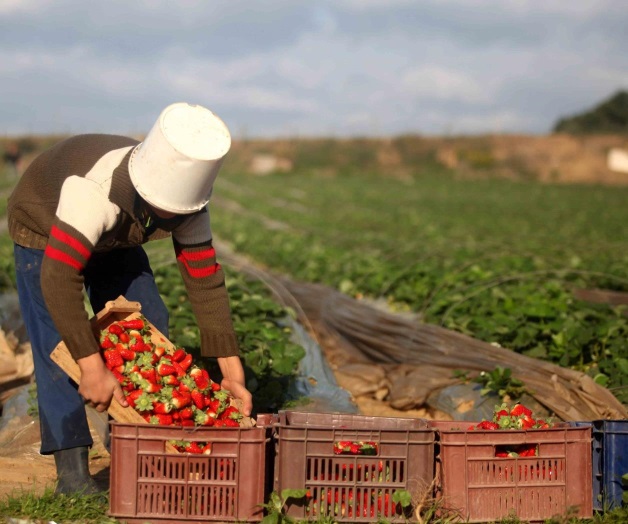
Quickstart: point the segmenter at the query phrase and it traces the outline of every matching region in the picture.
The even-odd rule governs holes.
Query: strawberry
[[[188,406],[192,403],[192,398],[190,393],[182,392],[176,389],[173,389],[172,394],[172,400],[171,402],[175,409],[181,409]]]
[[[180,408],[179,415],[180,419],[184,420],[188,420],[192,419],[194,415],[194,411],[192,407],[188,406],[181,409]]]
[[[185,370],[182,368],[178,362],[172,361],[172,365],[175,370],[177,377],[181,378],[185,376],[186,374]]]
[[[125,361],[133,361],[136,357],[136,352],[129,349],[122,349],[124,350],[120,350],[120,354]]]
[[[119,322],[120,326],[124,328],[125,329],[140,330],[144,329],[145,325],[144,321],[139,318],[135,318],[137,319],[124,320]]]
[[[114,347],[117,342],[118,341],[117,336],[109,334],[102,334],[100,338],[100,342],[99,344],[101,349],[110,349]]]
[[[520,428],[523,429],[530,429],[534,427],[536,423],[534,419],[529,416],[524,416],[519,419]]]
[[[233,419],[227,418],[220,420],[223,426],[228,427],[239,427],[240,425],[238,421]]]
[[[153,384],[157,384],[158,379],[157,372],[154,368],[150,367],[146,368],[142,368],[140,372],[141,376],[151,383]]]
[[[120,372],[115,368],[111,370],[113,375],[115,376],[119,383],[123,385],[128,382],[127,381],[127,380],[123,373]]]
[[[181,419],[180,421],[180,425],[182,426],[189,427],[193,427],[196,425],[193,419]]]
[[[226,406],[225,403],[219,399],[213,398],[209,396],[204,395],[204,399],[205,407],[209,408],[213,412],[217,415],[221,414],[225,410]]]
[[[153,354],[157,356],[157,358],[161,358],[166,352],[166,348],[163,346],[155,346],[154,351],[153,349]]]
[[[516,417],[524,415],[530,417],[532,416],[532,411],[523,405],[518,403],[511,409],[510,414],[512,416],[516,416]]]
[[[183,349],[179,348],[177,349],[176,349],[172,356],[172,360],[175,362],[179,362],[183,360],[185,358],[186,354],[186,353]]]
[[[103,355],[105,359],[106,364],[109,369],[122,365],[124,362],[118,350],[113,349],[109,349],[105,350]]]
[[[137,399],[145,392],[141,389],[136,389],[130,392],[129,392],[126,398],[128,402],[131,407],[136,408],[136,403]]]
[[[179,385],[179,381],[178,378],[173,375],[169,375],[162,377],[162,384],[167,385],[175,387]]]
[[[149,395],[144,392],[134,399],[134,405],[135,403],[134,409],[139,412],[146,411],[153,411],[153,403]]]
[[[242,415],[239,411],[235,406],[229,406],[221,413],[219,418],[223,419],[226,418],[230,418],[234,420],[238,420],[238,421],[242,419]]]
[[[207,455],[211,454],[212,449],[212,445],[211,443],[207,443],[202,447],[201,452],[202,454],[206,454]]]
[[[211,381],[210,380],[209,375],[207,371],[196,366],[193,366],[189,373],[189,374],[194,380],[198,388],[203,391],[209,387]]]
[[[124,332],[124,328],[115,322],[114,324],[111,324],[108,328],[108,332],[110,333],[118,336]]]
[[[480,422],[477,426],[478,429],[487,430],[494,430],[499,429],[499,425],[495,422],[489,421],[483,420],[485,421]]]
[[[158,363],[156,367],[157,373],[161,376],[171,375],[175,375],[176,371],[172,364],[170,360],[166,358],[162,358]]]
[[[204,409],[205,407],[205,397],[202,392],[197,389],[195,389],[191,391],[190,395],[193,402],[196,407],[200,410]]]
[[[130,340],[130,336],[125,332],[124,331],[118,335],[118,337],[119,341],[123,343],[128,344]]]
[[[150,417],[149,422],[152,424],[156,424],[164,426],[168,426],[173,424],[172,416],[168,414],[155,413]]]
[[[159,414],[169,414],[172,410],[172,404],[166,402],[160,402],[158,401],[153,404],[153,409],[154,413]]]
[[[220,384],[216,382],[212,381],[211,382],[210,386],[212,391],[217,392],[215,391],[220,391],[222,388]]]
[[[185,452],[189,453],[200,454],[202,453],[202,449],[197,442],[188,442],[186,446],[185,447]]]
[[[180,367],[184,370],[182,371],[187,371],[191,365],[193,359],[192,355],[188,353],[185,356],[179,363]]]
[[[129,349],[136,352],[145,352],[150,351],[150,347],[140,338],[131,338],[129,342]]]
[[[143,389],[148,393],[154,393],[152,394],[159,393],[163,387],[158,384],[152,383],[146,380],[142,385]]]
[[[186,375],[180,379],[179,387],[180,391],[185,391],[190,392],[195,389],[196,389],[196,384],[193,378],[188,375]]]
[[[204,411],[198,410],[194,416],[195,423],[200,426],[213,426],[217,421],[215,417],[215,413],[208,411]]]

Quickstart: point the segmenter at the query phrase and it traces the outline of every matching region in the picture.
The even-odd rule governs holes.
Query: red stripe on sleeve
[[[177,253],[177,259],[183,264],[187,271],[190,276],[194,278],[202,278],[214,274],[222,268],[218,262],[210,266],[201,268],[197,268],[191,267],[185,255],[181,251]]]
[[[52,236],[61,242],[67,245],[76,251],[86,259],[90,257],[91,253],[79,240],[73,237],[67,233],[58,228],[57,226],[53,225],[51,229],[51,236]]]
[[[181,249],[177,255],[182,257],[186,260],[193,261],[197,261],[206,259],[211,258],[216,256],[215,250],[213,247],[202,251],[192,252]]]
[[[77,260],[69,255],[49,245],[45,248],[45,256],[55,260],[59,261],[68,265],[78,270],[78,271],[82,271],[84,266]]]

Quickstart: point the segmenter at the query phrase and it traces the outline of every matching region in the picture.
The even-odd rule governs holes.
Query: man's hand
[[[121,387],[118,381],[114,376],[107,368],[100,354],[96,353],[78,360],[77,362],[81,371],[81,378],[78,390],[79,394],[84,398],[86,404],[90,405],[100,412],[104,412],[109,406],[113,398],[123,407],[127,407],[128,405]]]
[[[221,386],[229,391],[235,397],[242,401],[242,415],[249,417],[252,411],[252,396],[245,386],[245,379],[244,370],[239,356],[232,356],[230,357],[220,357],[217,359],[223,378]]]

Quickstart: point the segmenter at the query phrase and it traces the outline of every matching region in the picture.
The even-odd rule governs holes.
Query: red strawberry
[[[191,354],[190,355],[189,353],[185,355],[184,359],[179,362],[180,367],[185,371],[187,371],[190,366],[191,366],[193,358]]]
[[[125,361],[131,361],[135,359],[136,355],[135,351],[133,351],[129,349],[124,349],[120,351],[120,354]]]
[[[187,375],[185,371],[180,365],[178,362],[172,361],[172,366],[174,367],[177,377],[181,378]]]
[[[155,369],[153,368],[143,368],[140,372],[141,376],[151,383],[156,384],[158,379],[157,373]]]
[[[524,416],[520,418],[520,427],[523,429],[530,429],[534,427],[536,423],[536,421],[530,417],[528,416]]]
[[[476,426],[480,429],[485,430],[494,430],[499,429],[499,425],[497,423],[490,421],[486,421],[486,420],[481,422]]]
[[[123,343],[128,344],[130,340],[130,336],[125,332],[123,332],[118,335],[118,337],[119,341]]]
[[[119,322],[120,326],[121,326],[125,329],[141,330],[144,329],[145,325],[143,320],[139,318],[135,319],[125,320]]]
[[[109,369],[123,365],[124,362],[118,350],[113,349],[109,349],[105,350],[103,355],[105,359],[106,364]]]
[[[202,448],[201,453],[204,454],[208,455],[211,454],[212,448],[212,444],[210,443],[206,443]]]
[[[100,348],[103,349],[110,349],[114,347],[117,342],[117,338],[115,335],[111,335],[103,334],[100,339]]]
[[[219,418],[223,419],[226,418],[230,418],[234,420],[238,420],[238,421],[242,419],[242,415],[239,411],[235,406],[229,406],[221,413]],[[217,409],[216,412],[218,412]]]
[[[202,391],[208,388],[210,384],[210,380],[208,372],[204,369],[194,366],[189,373],[193,378],[198,388]]]
[[[153,407],[153,409],[154,413],[159,414],[168,414],[170,413],[172,409],[172,405],[170,403],[158,402],[154,402]]]
[[[183,426],[189,427],[193,427],[196,425],[193,419],[181,419],[180,421],[180,425]]]
[[[166,426],[173,425],[173,420],[171,415],[167,414],[155,413],[150,417],[149,422],[152,424],[156,424]]]
[[[162,358],[157,365],[156,368],[157,373],[161,376],[171,375],[175,375],[176,371],[172,364],[171,360],[164,358]]]
[[[217,421],[215,417],[215,413],[212,413],[208,411],[204,411],[198,410],[195,414],[194,419],[197,425],[202,426],[213,426]]]
[[[200,454],[202,453],[202,449],[197,442],[188,442],[186,446],[185,447],[185,452],[189,453]]]
[[[494,415],[493,420],[497,422],[503,417],[507,417],[510,415],[508,411],[509,410],[503,409],[500,410],[495,412]]]
[[[166,348],[163,346],[156,346],[153,351],[154,355],[155,355],[159,358],[161,358],[166,352]]]
[[[132,391],[126,396],[126,398],[130,406],[134,408],[136,407],[136,400],[144,393],[142,389],[136,389]]]
[[[196,389],[196,384],[193,378],[187,375],[186,376],[181,378],[180,381],[179,388],[181,391],[185,391],[190,392],[195,389]]]
[[[179,362],[181,361],[185,358],[186,354],[186,353],[183,349],[179,348],[180,349],[176,349],[172,356],[172,360],[175,362]]]
[[[201,410],[205,408],[205,397],[202,392],[201,392],[197,389],[195,389],[191,391],[191,397],[194,404],[197,408]]]
[[[114,323],[115,324],[111,324],[108,328],[108,332],[115,335],[119,335],[124,332],[124,331],[123,327],[118,324]]]
[[[177,409],[181,409],[188,406],[192,403],[192,398],[190,393],[182,392],[176,389],[173,389],[172,394],[172,405]]]
[[[180,419],[185,420],[189,420],[193,418],[194,414],[192,407],[188,406],[181,409],[180,408],[179,415]]]
[[[240,425],[238,421],[230,418],[226,418],[221,420],[223,426],[228,427],[239,427]]]
[[[148,393],[157,393],[161,391],[162,387],[161,385],[149,382],[150,381],[145,381],[145,382],[142,386],[144,390]]]
[[[521,404],[517,404],[511,409],[510,414],[512,416],[520,416],[524,415],[530,417],[532,416],[532,411],[523,405]]]
[[[161,378],[164,385],[167,385],[175,387],[179,385],[179,381],[178,378],[173,375],[168,375]]]

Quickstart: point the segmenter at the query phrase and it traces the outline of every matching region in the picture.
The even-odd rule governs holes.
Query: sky
[[[590,109],[628,85],[628,2],[621,0],[247,0],[0,0],[0,132],[6,135],[101,132],[139,136],[148,132],[163,108],[176,101],[205,105],[224,120],[235,138],[394,136],[405,134],[447,135],[499,133],[548,134],[558,119]]]

